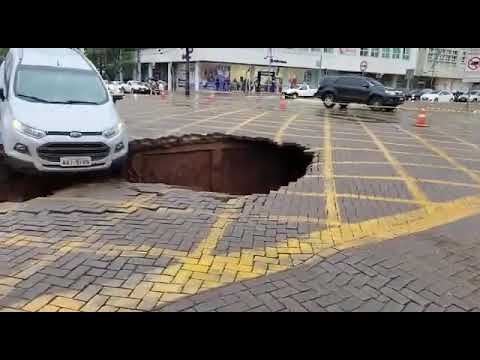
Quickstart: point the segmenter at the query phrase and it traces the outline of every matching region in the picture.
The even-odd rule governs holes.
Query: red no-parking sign
[[[469,59],[468,58],[467,66],[470,71],[480,71],[480,57],[476,56]]]

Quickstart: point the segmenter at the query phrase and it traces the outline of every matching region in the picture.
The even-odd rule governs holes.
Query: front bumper
[[[110,139],[101,136],[84,136],[79,139],[72,139],[71,137],[62,135],[48,135],[41,139],[35,139],[20,133],[15,133],[11,135],[4,145],[4,150],[7,162],[12,168],[20,170],[35,170],[39,172],[66,173],[86,172],[109,169],[113,162],[126,156],[128,152],[128,139],[125,131]],[[72,156],[85,156],[82,154],[65,154],[65,151],[71,152],[73,148],[86,148],[88,151],[90,144],[100,144],[105,145],[103,153],[96,153],[92,158],[91,166],[79,167],[61,167],[59,157]],[[23,153],[15,150],[15,144],[22,144],[28,148],[28,153]],[[39,153],[39,148],[43,149],[52,145],[54,150],[47,157],[44,152]],[[121,143],[123,144],[123,148],[116,152],[116,146]],[[66,149],[61,147],[54,147],[59,144],[66,144]]]
[[[383,103],[384,106],[397,106],[401,105],[404,101],[404,99],[400,97],[390,97],[388,98],[384,98]]]

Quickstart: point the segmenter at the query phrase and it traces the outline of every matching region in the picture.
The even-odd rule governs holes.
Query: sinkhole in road
[[[304,152],[305,148],[295,144],[277,144],[269,139],[259,138],[250,138],[220,134],[211,134],[136,140],[131,142],[128,160],[121,174],[114,175],[109,172],[31,175],[12,172],[0,160],[0,202],[23,202],[34,198],[50,196],[57,191],[88,183],[100,183],[115,178],[133,183],[160,183],[187,188],[198,191],[204,191],[237,195],[245,195],[257,193],[268,193],[303,177],[313,158],[312,154]]]
[[[160,183],[185,187],[195,190],[230,194],[235,195],[245,195],[257,193],[268,193],[272,190],[276,190],[304,176],[308,167],[312,161],[313,155],[305,152],[302,146],[295,144],[278,144],[268,139],[262,138],[251,138],[218,134],[208,135],[188,135],[180,137],[167,137],[153,140],[149,139],[138,140],[130,143],[130,152],[127,166],[124,175],[129,182],[136,183]]]

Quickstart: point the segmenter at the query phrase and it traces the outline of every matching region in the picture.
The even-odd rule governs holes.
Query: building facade
[[[462,82],[464,76],[466,55],[470,49],[466,48],[418,48],[417,65],[415,75],[415,85],[418,87],[432,88],[438,90],[454,90],[463,91],[468,89],[469,84]]]
[[[261,86],[265,88],[274,79],[277,84],[293,84],[305,82],[313,86],[317,86],[322,76],[338,74],[361,74],[362,63],[365,75],[379,79],[387,86],[400,87],[407,87],[407,70],[413,73],[416,66],[418,49],[412,48],[195,48],[191,56],[190,77],[191,86],[196,90],[235,90],[244,81],[259,81]],[[140,50],[137,79],[157,78],[168,82],[170,90],[184,87],[186,76],[186,63],[182,57],[185,49],[173,48],[154,49],[150,48]]]

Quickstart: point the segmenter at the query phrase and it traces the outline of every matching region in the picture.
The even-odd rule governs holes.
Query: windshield
[[[51,103],[73,103],[102,104],[108,102],[108,96],[102,83],[102,81],[94,71],[41,66],[20,65],[17,70],[15,81],[15,95],[18,97],[28,101]]]
[[[382,84],[379,82],[375,80],[371,79],[367,79],[368,82],[373,86],[382,86],[383,88],[383,84]]]
[[[431,92],[429,93],[431,94],[437,94],[441,91],[433,91]]]

